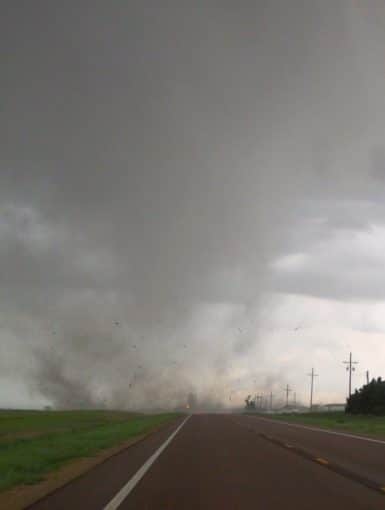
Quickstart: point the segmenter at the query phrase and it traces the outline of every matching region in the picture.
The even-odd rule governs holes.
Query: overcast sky
[[[317,372],[316,402],[344,402],[348,377],[342,364],[351,351],[359,362],[353,381],[356,387],[364,383],[366,369],[373,376],[384,376],[385,338],[385,6],[383,0],[279,0],[166,3],[160,8],[157,2],[60,1],[5,1],[0,18],[2,59],[0,203],[0,406],[103,406],[132,408],[176,406],[193,394],[201,405],[240,406],[248,393],[273,391],[276,400],[284,398],[283,387],[290,383],[299,400],[308,401],[310,371],[313,366]]]

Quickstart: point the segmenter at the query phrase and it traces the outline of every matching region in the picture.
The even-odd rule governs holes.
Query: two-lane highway
[[[171,437],[183,420],[156,433],[149,438],[129,448],[42,501],[32,506],[31,510],[91,509],[102,510],[112,502],[124,487],[128,487],[128,492],[116,508],[123,510],[135,509],[152,510],[190,509],[227,510],[259,509],[272,510],[286,508],[300,510],[334,509],[370,510],[385,509],[385,496],[347,477],[336,473],[319,463],[313,462],[291,450],[277,445],[262,436],[267,432],[271,435],[286,426],[243,415],[195,415],[186,421],[175,436]],[[362,440],[361,457],[365,459],[366,451]],[[322,448],[314,433],[314,447]],[[377,444],[378,448],[385,453],[385,445]],[[297,428],[299,442],[302,430]],[[306,446],[310,446],[311,439],[307,438]],[[331,455],[329,447],[325,455]]]

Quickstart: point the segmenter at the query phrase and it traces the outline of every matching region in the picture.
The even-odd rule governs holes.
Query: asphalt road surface
[[[168,426],[98,466],[83,476],[30,507],[30,510],[116,510],[185,510],[239,510],[248,509],[267,510],[284,509],[307,510],[345,510],[385,509],[385,470],[385,442],[376,442],[299,427],[245,415],[193,415],[180,427],[182,420]]]

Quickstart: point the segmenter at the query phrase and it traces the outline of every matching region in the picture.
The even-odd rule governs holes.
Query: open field
[[[269,415],[269,418],[284,421],[304,424],[307,425],[352,432],[358,434],[370,435],[385,438],[385,416],[350,415],[340,412],[321,412],[323,413],[279,414]]]
[[[141,415],[115,411],[0,411],[0,491],[4,490],[19,484],[32,484],[41,481],[47,473],[57,469],[70,460],[78,458],[91,456],[102,450],[115,446],[134,437],[145,434],[162,424],[174,419],[179,415],[173,414]]]

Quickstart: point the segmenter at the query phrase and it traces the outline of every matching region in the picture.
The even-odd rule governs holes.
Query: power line
[[[311,382],[310,399],[310,412],[312,411],[313,403],[313,398],[314,382],[314,378],[318,376],[318,374],[315,374],[314,369],[313,367],[312,370],[310,374],[307,375],[311,377]]]
[[[355,368],[356,367],[352,366],[359,363],[356,361],[352,361],[352,354],[350,351],[349,360],[350,361],[343,361],[343,363],[347,365],[346,369],[349,373],[349,399],[351,395],[351,387],[352,371],[355,371]]]

